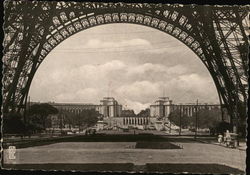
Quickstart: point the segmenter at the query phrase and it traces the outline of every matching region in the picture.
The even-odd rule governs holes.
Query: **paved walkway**
[[[137,165],[142,165],[146,163],[212,163],[225,165],[245,171],[246,165],[245,161],[246,159],[246,152],[242,150],[226,148],[218,145],[212,144],[194,142],[192,143],[174,142],[174,144],[181,145],[182,149],[164,149],[160,150],[146,149],[134,149],[135,142],[70,142],[66,142],[62,143],[58,143],[49,145],[26,148],[16,150],[16,159],[12,160],[8,159],[8,150],[4,150],[4,164],[32,164],[55,163],[133,163]]]
[[[225,143],[219,143],[215,141],[209,141],[209,142],[205,140],[201,140],[197,139],[201,142],[210,144],[217,145],[223,147],[229,148],[230,147],[227,147]],[[238,146],[235,148],[230,148],[232,149],[238,149],[244,151],[246,151],[247,147],[247,146],[246,142],[239,142],[239,146]]]

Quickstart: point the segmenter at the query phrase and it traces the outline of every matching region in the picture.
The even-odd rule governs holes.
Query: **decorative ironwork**
[[[4,68],[3,87],[4,111],[15,110],[21,110],[25,108],[30,85],[36,71],[49,52],[64,40],[78,32],[94,26],[110,23],[132,23],[144,25],[163,31],[179,40],[192,50],[201,60],[205,65],[209,71],[215,83],[222,105],[225,106],[232,115],[238,113],[245,115],[246,109],[248,85],[247,81],[248,77],[248,63],[247,54],[249,41],[245,31],[248,30],[246,23],[248,18],[249,6],[200,6],[192,5],[188,6],[178,5],[135,3],[124,3],[62,2],[22,1],[5,1],[5,22],[4,26],[5,38],[3,43],[4,47],[4,54],[3,58]],[[236,109],[231,106],[239,105]]]

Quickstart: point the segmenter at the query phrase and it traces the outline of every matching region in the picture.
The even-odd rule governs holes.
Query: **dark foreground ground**
[[[173,163],[175,164],[159,163],[148,163],[144,165],[135,165],[132,163],[116,163],[82,164],[55,164],[49,163],[51,164],[28,164],[6,165],[5,168],[13,169],[26,170],[34,169],[39,170],[46,170],[51,171],[56,170],[67,171],[76,170],[74,171],[101,172],[128,172],[126,171],[133,172],[146,172],[153,173],[157,172],[178,173],[197,173],[202,174],[206,173],[217,174],[242,174],[245,172],[225,165],[213,164],[179,164]]]
[[[190,136],[170,136],[153,133],[139,133],[135,134],[131,133],[121,134],[123,133],[111,134],[102,133],[97,135],[89,136],[80,135],[76,136],[69,136],[54,138],[28,138],[20,140],[14,139],[4,143],[4,168],[11,169],[42,170],[85,171],[94,172],[98,171],[133,172],[158,172],[177,173],[186,172],[190,173],[231,174],[243,174],[247,165],[245,163],[246,153],[244,150],[228,148],[219,145],[213,144],[216,139],[215,137],[201,136],[196,140]],[[12,160],[8,159],[8,146],[17,146],[16,159]]]

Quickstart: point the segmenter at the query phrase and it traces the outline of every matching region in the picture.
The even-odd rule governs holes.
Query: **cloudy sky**
[[[76,34],[59,44],[45,59],[39,68],[32,83],[30,91],[30,96],[32,101],[48,102],[48,101],[61,102],[93,103],[98,104],[100,100],[105,96],[113,96],[126,108],[133,109],[137,112],[147,107],[156,100],[159,96],[167,96],[171,98],[174,103],[194,103],[198,98],[200,102],[214,103],[218,103],[218,97],[216,89],[212,79],[205,67],[198,57],[186,46],[171,36],[155,29],[143,26],[132,24],[108,24],[85,30]]]

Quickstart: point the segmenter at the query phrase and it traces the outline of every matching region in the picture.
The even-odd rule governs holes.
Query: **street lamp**
[[[172,125],[171,127],[171,121],[169,120],[170,125],[169,132],[170,133],[171,133],[171,129]]]
[[[197,134],[198,124],[198,100],[197,98],[196,107],[195,120],[195,140],[197,138]]]
[[[236,135],[235,138],[236,136],[236,141],[235,146],[239,146],[239,141],[237,133],[238,135],[238,123],[239,125],[238,121],[239,123],[238,119],[239,121],[238,105],[238,82],[236,78],[235,79],[235,89],[236,87],[235,92],[235,114],[234,118],[235,117],[233,121],[233,133],[237,134]]]
[[[181,135],[181,118],[182,112],[181,111],[182,105],[180,105],[180,109],[179,118],[179,135]]]

